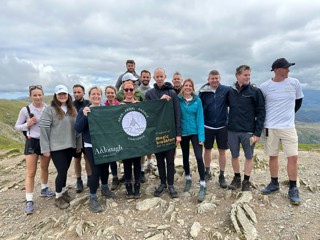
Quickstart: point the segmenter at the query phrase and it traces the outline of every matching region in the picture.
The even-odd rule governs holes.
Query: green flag
[[[173,105],[172,101],[160,100],[154,100],[135,103],[104,107],[105,106],[96,107],[92,107],[91,111],[88,115],[89,126],[95,163],[99,164],[136,157],[143,156],[147,154],[157,153],[171,149],[175,147],[175,139],[176,135]]]

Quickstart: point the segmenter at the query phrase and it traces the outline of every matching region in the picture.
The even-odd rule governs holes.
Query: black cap
[[[271,71],[272,71],[277,68],[288,68],[293,65],[295,65],[295,63],[290,63],[284,58],[281,58],[277,59],[277,60],[273,62]]]

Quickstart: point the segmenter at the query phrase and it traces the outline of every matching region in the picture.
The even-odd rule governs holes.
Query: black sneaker
[[[159,184],[161,185],[155,190],[154,195],[156,197],[160,197],[167,189],[167,185],[163,184]]]
[[[206,183],[207,181],[212,179],[212,175],[211,172],[205,172],[205,179]]]
[[[237,177],[235,176],[232,181],[230,185],[228,185],[228,188],[233,190],[237,190],[236,189],[241,187],[241,177]]]
[[[147,181],[147,180],[145,176],[145,172],[141,172],[140,179],[141,184],[142,183],[146,183]]]
[[[114,198],[116,197],[115,193],[110,190],[108,186],[101,186],[101,194],[106,198]]]
[[[76,193],[81,193],[83,190],[84,186],[83,185],[83,181],[81,180],[77,180],[76,187]]]
[[[224,189],[227,188],[227,183],[226,183],[224,175],[220,175],[219,178],[219,183],[220,187]]]
[[[276,184],[271,181],[265,188],[261,190],[261,192],[263,195],[267,195],[271,193],[279,190],[280,188],[279,189],[279,184],[280,183]]]
[[[98,196],[93,196],[95,197],[90,197],[89,200],[89,208],[91,212],[97,213],[102,211],[103,210],[99,201],[97,197]]]
[[[126,197],[127,199],[131,199],[134,198],[133,190],[132,189],[132,184],[131,183],[127,183],[125,184],[127,192]]]
[[[136,184],[134,184],[134,198],[137,199],[141,197],[140,188],[140,183]]]
[[[172,185],[168,187],[169,191],[169,194],[171,198],[177,198],[178,196],[178,194],[173,185]]]
[[[251,184],[249,180],[243,180],[242,183],[242,189],[240,190],[245,191],[250,191],[250,188]]]

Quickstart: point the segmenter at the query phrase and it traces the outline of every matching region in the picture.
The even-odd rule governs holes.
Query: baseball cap
[[[293,65],[295,65],[295,63],[290,63],[284,58],[280,58],[278,59],[273,62],[271,71],[272,71],[277,68],[288,68]]]
[[[133,75],[134,74],[127,72],[129,73],[124,74],[122,78],[122,82],[130,80],[135,81],[139,79]]]
[[[66,86],[62,85],[57,85],[55,88],[55,94],[64,93],[68,93],[68,90]]]

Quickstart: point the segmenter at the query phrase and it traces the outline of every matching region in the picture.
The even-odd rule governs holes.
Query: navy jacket
[[[83,108],[81,108],[78,113],[75,123],[75,129],[78,133],[82,133],[82,137],[84,142],[92,144],[91,143],[91,138],[89,130],[88,118],[83,114]]]
[[[230,87],[220,84],[216,90],[216,92],[213,92],[209,84],[209,82],[200,88],[199,92],[199,96],[202,102],[204,114],[204,125],[210,127],[215,128],[219,128],[227,126],[228,120],[227,98],[229,93]]]
[[[236,132],[252,132],[256,136],[260,137],[261,135],[266,114],[265,105],[265,100],[263,95],[260,89],[249,84],[245,86],[238,91],[234,83],[230,88],[228,100],[228,104],[230,108],[229,113],[229,119],[228,130]]]

